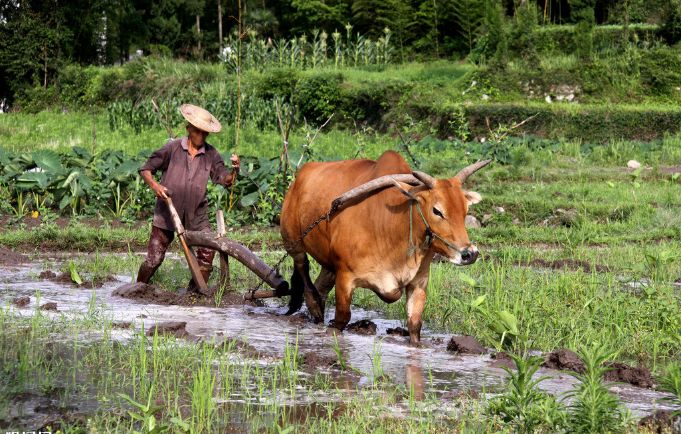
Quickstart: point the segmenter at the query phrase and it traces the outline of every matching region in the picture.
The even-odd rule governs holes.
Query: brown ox
[[[353,160],[307,164],[302,167],[284,200],[281,216],[281,232],[286,250],[294,259],[289,314],[301,308],[303,297],[310,312],[317,322],[323,321],[325,300],[335,284],[336,309],[332,327],[342,331],[351,319],[350,307],[354,289],[360,287],[371,289],[386,303],[396,302],[406,290],[408,325],[411,344],[419,343],[430,265],[436,252],[458,265],[467,265],[476,262],[478,250],[469,240],[464,221],[469,205],[480,202],[480,194],[464,191],[461,186],[466,177],[490,161],[470,166],[451,179],[435,179],[419,172],[409,175],[398,175],[403,179],[412,178],[414,187],[389,180],[395,188],[387,188],[389,183],[377,192],[364,196],[312,230],[300,241],[301,235],[314,220],[330,209],[333,199],[354,188],[386,175],[413,173],[400,154],[388,150],[377,160]],[[323,267],[314,284],[310,279],[308,253]]]

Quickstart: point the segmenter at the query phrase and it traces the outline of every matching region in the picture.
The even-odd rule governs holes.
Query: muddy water
[[[22,314],[30,315],[39,306],[35,296],[36,290],[41,292],[40,305],[56,301],[59,312],[44,312],[53,315],[86,312],[94,297],[97,307],[110,315],[114,321],[131,322],[138,328],[144,324],[147,329],[154,323],[168,321],[186,321],[186,332],[192,335],[215,340],[237,339],[245,341],[267,359],[274,361],[282,357],[286,343],[298,342],[300,354],[314,353],[324,359],[335,360],[332,337],[328,336],[324,326],[280,315],[287,309],[274,303],[264,307],[238,306],[223,308],[147,305],[111,295],[111,291],[118,286],[129,281],[130,277],[119,276],[119,281],[108,283],[98,289],[88,290],[37,278],[40,269],[26,266],[0,268],[0,302],[4,305],[19,296],[31,296],[31,303],[23,308],[14,308]],[[377,326],[377,336],[365,336],[345,332],[338,340],[347,363],[362,373],[353,379],[338,378],[336,386],[347,388],[349,392],[371,384],[373,379],[372,359],[379,357],[382,370],[393,382],[413,389],[413,395],[417,400],[428,394],[440,398],[442,405],[434,411],[451,411],[447,404],[461,393],[492,394],[503,390],[506,373],[501,369],[492,367],[490,356],[455,355],[446,351],[448,336],[431,332],[427,328],[422,332],[423,348],[413,348],[408,345],[408,338],[387,336],[386,329],[401,326],[400,321],[382,319],[379,313],[353,307],[353,321],[370,318]],[[656,410],[673,408],[661,401],[665,394],[624,384],[613,384],[611,388],[635,415],[640,417]],[[577,381],[565,372],[543,369],[537,374],[550,377],[541,384],[542,389],[559,396],[573,389]],[[316,396],[315,401],[340,401],[344,397],[332,394],[326,397]],[[394,409],[397,414],[406,410],[406,401]],[[123,338],[132,332],[122,330],[116,332]],[[332,318],[333,312],[331,308],[327,313],[326,324]]]

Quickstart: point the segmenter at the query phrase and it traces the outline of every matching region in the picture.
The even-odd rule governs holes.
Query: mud
[[[605,364],[612,369],[605,373],[604,378],[606,381],[621,382],[627,383],[644,388],[652,388],[654,384],[650,371],[646,368],[640,367],[635,368],[621,363],[613,362]]]
[[[582,271],[585,273],[591,273],[594,271],[601,273],[611,271],[608,267],[596,264],[594,265],[582,260],[572,259],[562,259],[549,261],[549,260],[538,258],[531,261],[528,265],[535,267],[552,269],[557,270],[563,270]],[[525,265],[525,263],[519,263],[519,265]]]
[[[585,365],[576,353],[567,349],[563,348],[552,352],[545,356],[545,360],[542,366],[547,368],[559,370],[568,370],[580,373],[585,372]]]
[[[614,382],[628,383],[641,388],[651,388],[655,385],[650,372],[647,368],[639,367],[635,368],[619,362],[609,362],[605,365],[611,369],[604,374],[604,380]],[[545,355],[545,361],[541,366],[552,369],[573,371],[577,373],[585,373],[585,366],[577,354],[570,350],[566,349],[560,349]]]
[[[28,261],[28,258],[24,255],[20,253],[14,252],[14,251],[0,245],[0,265],[17,265],[22,264]]]
[[[41,279],[48,279],[53,280],[51,279],[56,279],[57,275],[53,271],[49,270],[45,270],[41,272],[38,277]]]
[[[136,282],[135,283],[125,284],[115,289],[112,293],[113,295],[136,301],[143,303],[150,303],[169,306],[169,305],[184,306],[205,306],[216,307],[216,301],[215,297],[191,292],[177,292],[164,291],[152,285]],[[244,304],[243,295],[233,292],[225,291],[218,306],[221,307]]]
[[[474,337],[470,336],[453,336],[450,340],[447,346],[447,351],[464,354],[485,354],[486,350]]]
[[[187,338],[191,339],[197,337],[190,335],[186,330],[187,322],[173,321],[171,322],[164,322],[155,324],[148,329],[146,333],[147,336],[154,336],[155,334],[162,335],[169,335],[174,336],[178,338]]]
[[[503,352],[497,352],[492,355],[493,363],[492,361],[491,366],[498,368],[502,368],[515,369],[515,363],[512,359],[507,353]]]
[[[304,354],[303,355],[303,363],[308,370],[326,369],[335,367],[338,363],[336,358],[316,352],[309,352]]]
[[[364,319],[350,324],[347,326],[346,331],[352,333],[362,335],[376,335],[377,327],[373,321]]]
[[[390,335],[395,336],[409,337],[409,331],[406,329],[402,327],[397,327],[393,328],[389,328],[386,330],[386,334]]]
[[[115,277],[111,275],[100,277],[96,277],[90,280],[86,279],[81,276],[82,283],[78,284],[72,280],[70,273],[64,272],[57,274],[50,270],[47,270],[40,273],[39,277],[42,279],[51,280],[51,281],[76,287],[85,288],[100,288],[107,283],[117,281]]]
[[[41,269],[24,266],[17,269],[0,269],[0,302],[6,302],[17,296],[33,296],[38,289],[45,301],[58,303],[62,315],[79,314],[87,310],[93,301],[113,321],[113,327],[140,329],[170,321],[185,323],[184,327],[171,328],[168,332],[194,336],[206,345],[228,346],[244,364],[258,363],[266,369],[281,362],[287,352],[287,346],[295,343],[301,356],[300,367],[308,378],[313,378],[319,371],[330,370],[333,387],[351,392],[372,384],[381,390],[372,363],[373,352],[380,351],[382,371],[397,385],[405,385],[407,390],[413,388],[417,400],[427,396],[443,397],[434,413],[446,417],[456,411],[457,403],[445,398],[465,396],[475,393],[488,397],[505,390],[507,377],[504,371],[492,365],[498,361],[486,355],[455,354],[445,351],[450,337],[430,330],[426,324],[422,331],[422,347],[409,346],[408,340],[400,336],[385,336],[388,329],[396,329],[402,324],[400,320],[384,319],[380,313],[353,306],[353,318],[375,324],[378,337],[349,333],[338,334],[337,341],[327,335],[326,324],[334,317],[333,309],[327,309],[324,325],[306,322],[307,313],[304,307],[297,319],[282,315],[287,309],[284,300],[265,300],[265,306],[238,305],[216,308],[212,299],[208,305],[174,306],[139,301],[134,294],[129,298],[111,295],[117,284],[106,284],[101,288],[90,291],[75,290],[70,284],[60,284],[50,280],[35,280]],[[607,386],[632,412],[635,417],[642,417],[656,410],[674,410],[678,408],[664,401],[671,395],[652,390],[639,388],[625,383],[611,383]],[[538,387],[558,397],[563,397],[577,386],[577,380],[570,375],[543,368],[536,375],[548,377]],[[327,399],[341,406],[347,395],[327,396],[321,391],[313,398],[305,392],[288,399],[292,406],[302,408],[318,399]],[[409,403],[405,398],[391,405],[397,414],[409,414]],[[342,373],[332,364],[337,360],[336,350],[340,351],[348,369]],[[123,346],[131,334],[129,330],[117,330],[115,334]],[[20,315],[33,315],[33,310],[29,307],[16,309]],[[234,396],[231,402],[240,402],[242,396]],[[86,405],[98,405],[91,399]],[[118,276],[123,282],[127,276]]]
[[[638,424],[638,427],[641,431],[658,434],[681,434],[681,415],[674,416],[673,412],[666,410],[661,410],[641,419]]]
[[[49,302],[40,306],[40,310],[49,311],[57,311],[57,303],[53,302]]]
[[[20,297],[16,297],[12,300],[12,304],[18,307],[25,307],[29,305],[30,303],[30,297],[28,296],[18,296]]]

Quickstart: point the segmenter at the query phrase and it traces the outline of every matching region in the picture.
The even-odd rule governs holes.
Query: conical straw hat
[[[201,130],[211,133],[218,133],[221,129],[221,124],[210,112],[198,106],[190,104],[184,104],[179,108],[184,118],[192,125]]]

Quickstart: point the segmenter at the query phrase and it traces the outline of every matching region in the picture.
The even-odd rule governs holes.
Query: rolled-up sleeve
[[[139,170],[139,172],[146,171],[150,171],[154,173],[159,170],[163,171],[167,171],[170,160],[171,154],[171,148],[172,142],[169,142],[161,148],[153,152],[146,162],[143,164]]]
[[[225,187],[229,187],[232,183],[233,177],[230,173],[225,166],[224,161],[218,152],[214,152],[213,159],[211,167],[210,178],[213,183],[221,185]]]

